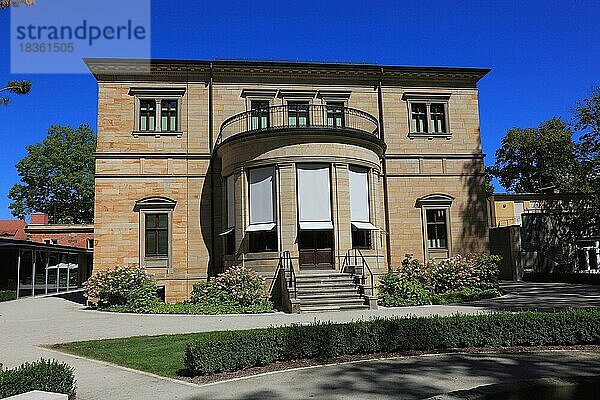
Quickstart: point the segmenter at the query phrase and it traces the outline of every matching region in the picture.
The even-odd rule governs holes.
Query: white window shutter
[[[263,168],[255,168],[249,170],[249,179],[250,189],[249,193],[250,199],[250,225],[267,224],[274,224],[275,220],[274,215],[274,193],[273,189],[274,179],[274,167],[265,167]]]
[[[327,164],[307,164],[297,166],[298,192],[298,198],[299,220],[302,228],[303,222],[329,222],[331,224],[332,219],[331,212],[330,171]]]
[[[351,222],[370,222],[369,204],[368,181],[368,175],[367,170],[353,167],[349,167],[350,206],[351,216]]]

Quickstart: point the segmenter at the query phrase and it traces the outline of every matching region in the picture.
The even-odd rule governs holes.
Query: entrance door
[[[300,230],[298,243],[299,249],[299,266],[303,269],[334,269],[333,238],[333,230]]]

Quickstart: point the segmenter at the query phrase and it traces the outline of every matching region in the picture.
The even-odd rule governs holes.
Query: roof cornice
[[[407,66],[382,66],[370,64],[317,63],[299,62],[249,61],[230,61],[220,60],[212,61],[190,60],[140,59],[87,58],[83,60],[98,81],[208,81],[212,74],[213,82],[234,83],[252,82],[259,83],[335,83],[376,85],[380,79],[384,85],[397,86],[433,86],[475,87],[478,81],[491,70],[486,68],[427,67]]]

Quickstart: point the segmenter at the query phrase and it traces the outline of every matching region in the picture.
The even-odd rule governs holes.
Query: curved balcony
[[[255,109],[234,115],[222,123],[217,141],[217,146],[235,136],[245,136],[255,134],[278,131],[282,134],[289,134],[300,131],[315,133],[330,133],[335,132],[339,133],[349,132],[362,135],[367,135],[373,139],[379,139],[378,119],[363,111],[347,107],[327,105],[289,104],[287,105],[273,106]]]

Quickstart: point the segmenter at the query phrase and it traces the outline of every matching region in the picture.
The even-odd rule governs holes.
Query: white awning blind
[[[350,167],[349,170],[350,205],[351,217],[351,222],[370,222],[369,204],[368,179],[367,170],[360,168]]]
[[[234,185],[234,177],[235,176],[231,175],[226,178],[226,189],[227,211],[226,209],[227,215],[227,228],[231,228],[235,227],[235,221],[234,200],[235,196]]]
[[[260,224],[253,224],[249,225],[246,229],[246,232],[270,231],[277,225],[274,223],[262,223]]]
[[[274,198],[273,193],[274,171],[273,167],[266,167],[262,168],[249,169],[249,177],[250,189],[249,193],[250,201],[250,225],[265,224],[269,224],[274,223]]]
[[[330,225],[332,221],[331,213],[330,186],[330,174],[328,165],[320,164],[306,164],[297,166],[299,222],[328,222]]]

